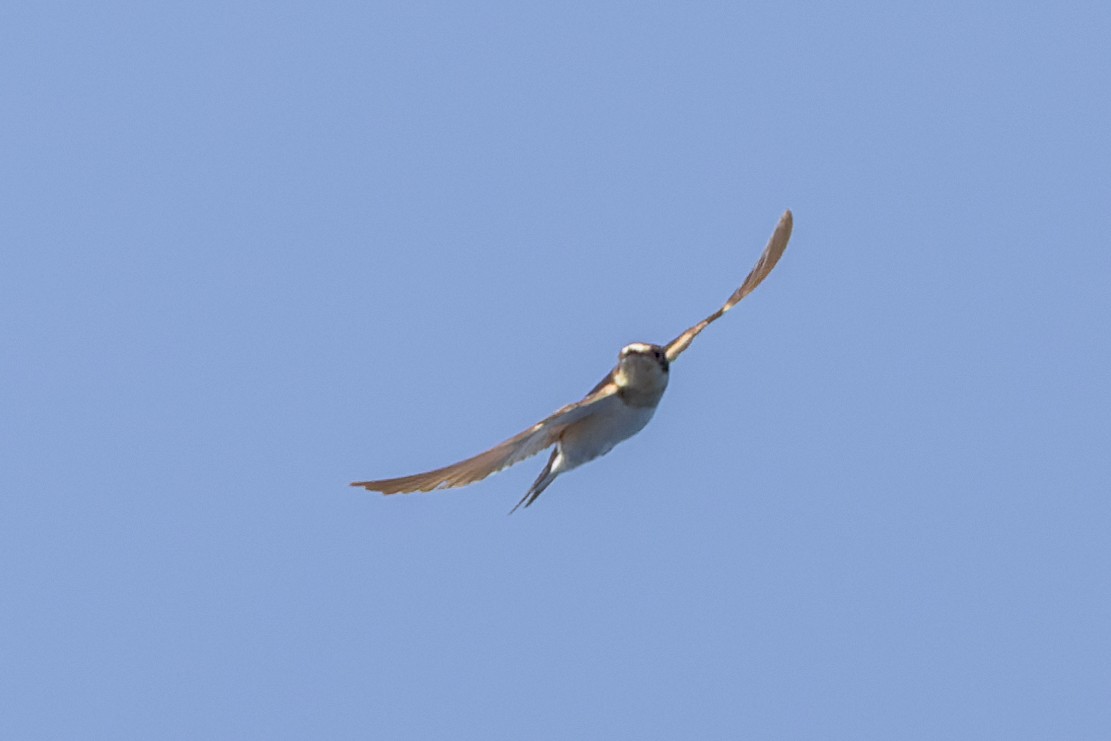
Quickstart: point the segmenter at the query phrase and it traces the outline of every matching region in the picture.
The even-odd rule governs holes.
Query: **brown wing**
[[[722,307],[705,319],[691,327],[667,344],[666,353],[669,362],[673,362],[708,325],[715,321],[739,302],[760,284],[763,279],[772,271],[785,250],[789,241],[793,225],[793,215],[788,209],[781,218],[762,255],[742,284],[732,295]]]
[[[534,455],[556,443],[563,430],[570,424],[591,413],[595,404],[617,392],[617,388],[608,375],[583,399],[562,408],[547,418],[517,435],[478,455],[448,466],[419,474],[382,480],[355,482],[350,485],[388,494],[431,491],[439,489],[460,487],[483,479],[494,473]]]

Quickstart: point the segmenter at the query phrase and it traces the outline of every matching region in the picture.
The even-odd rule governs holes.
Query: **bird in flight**
[[[670,366],[701,332],[755,289],[774,268],[788,244],[794,222],[790,210],[783,214],[762,255],[741,285],[717,311],[689,328],[665,345],[634,343],[621,348],[616,366],[581,400],[563,407],[550,416],[513,437],[478,455],[442,468],[403,477],[355,482],[350,485],[385,494],[424,492],[468,485],[554,446],[547,463],[539,476],[511,512],[522,506],[529,507],[558,476],[609,452],[614,446],[637,433],[650,421],[668,384]]]

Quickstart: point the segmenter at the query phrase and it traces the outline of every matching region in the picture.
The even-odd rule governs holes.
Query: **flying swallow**
[[[609,452],[614,446],[639,432],[651,419],[668,384],[670,366],[700,333],[754,290],[773,269],[787,247],[794,222],[789,209],[782,216],[762,255],[741,285],[717,311],[689,328],[665,345],[634,343],[621,348],[616,366],[581,400],[568,405],[531,427],[488,450],[475,456],[442,468],[403,477],[355,482],[350,485],[385,494],[432,491],[468,485],[554,446],[546,466],[512,511],[523,505],[527,508],[560,475]]]

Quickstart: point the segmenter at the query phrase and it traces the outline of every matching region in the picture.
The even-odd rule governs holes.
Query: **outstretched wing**
[[[555,444],[566,427],[592,413],[597,403],[615,394],[618,389],[608,375],[583,399],[562,408],[542,421],[513,437],[478,455],[445,467],[413,475],[381,480],[356,482],[350,485],[387,494],[430,491],[439,489],[460,487],[483,479],[498,471],[528,458]]]
[[[673,362],[708,325],[715,321],[739,302],[760,284],[776,265],[786,248],[792,231],[793,219],[791,211],[787,210],[782,216],[761,257],[741,285],[722,307],[705,319],[691,327],[667,344],[666,353],[669,362]]]

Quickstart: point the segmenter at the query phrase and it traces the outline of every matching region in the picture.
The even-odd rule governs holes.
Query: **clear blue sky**
[[[797,4],[417,3],[42,3],[7,4],[0,12],[0,240],[0,483],[0,736],[5,738],[756,739],[1111,738],[1111,244],[1111,13],[1105,3]],[[608,456],[562,478],[529,510],[506,516],[545,461],[539,457],[465,490],[387,498],[347,487],[351,480],[413,473],[478,452],[587,392],[629,341],[665,341],[716,307],[738,285],[786,207],[797,217],[793,243],[771,279],[683,355],[653,423]]]

